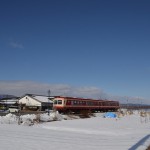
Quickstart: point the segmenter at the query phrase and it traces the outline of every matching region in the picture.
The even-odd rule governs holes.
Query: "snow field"
[[[68,119],[72,118],[58,114],[50,114],[50,116],[44,114],[40,117],[45,122],[41,123],[35,124],[32,126],[25,126],[25,123],[20,124],[22,125],[17,125],[18,122],[16,117],[10,114],[4,117],[0,117],[0,149],[13,150],[46,150],[44,149],[55,150],[57,149],[62,150],[86,150],[134,150],[135,148],[138,150],[145,150],[150,144],[150,119],[145,122],[145,118],[141,118],[139,114],[136,111],[134,114],[125,116],[120,118],[102,118],[103,114],[97,113],[95,117],[85,119],[81,119],[65,120],[62,118]],[[31,115],[27,115],[21,117],[24,122],[30,118],[32,121],[37,116]],[[146,135],[148,137],[141,142],[140,142]],[[52,120],[57,118],[60,121],[52,121]],[[51,121],[50,123],[45,121]]]

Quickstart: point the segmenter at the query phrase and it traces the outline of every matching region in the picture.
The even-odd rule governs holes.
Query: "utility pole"
[[[127,100],[126,98],[127,102],[127,106],[126,104],[128,110],[129,108],[128,104],[128,100],[129,100],[127,96],[126,95]]]
[[[21,102],[20,104],[18,100],[18,109],[19,107],[18,114],[18,125],[22,124],[21,123],[21,119],[20,117],[21,115],[21,111],[20,113],[21,109]]]
[[[138,100],[139,110],[140,112],[140,106],[141,108],[140,104],[140,100],[138,96]]]
[[[51,92],[52,91],[48,90],[48,98],[49,96],[48,101],[48,116],[50,113],[50,96]]]

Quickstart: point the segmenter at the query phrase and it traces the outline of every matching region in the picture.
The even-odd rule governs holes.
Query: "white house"
[[[49,109],[47,108],[52,109],[53,105],[53,100],[52,102],[53,97],[44,96],[40,95],[30,94],[25,94],[25,95],[21,97],[18,101],[21,106],[25,106],[25,107],[37,109],[42,110]]]

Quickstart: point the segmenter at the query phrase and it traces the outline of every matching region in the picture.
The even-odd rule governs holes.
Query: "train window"
[[[71,100],[71,105],[74,105],[74,100]]]
[[[54,104],[57,104],[57,100],[54,100]]]
[[[92,105],[92,102],[88,101],[87,100],[87,105]]]
[[[114,103],[114,106],[119,106],[118,103]]]
[[[102,106],[105,106],[105,102],[102,102]]]
[[[58,100],[58,104],[62,104],[62,100]]]
[[[66,104],[69,105],[71,105],[71,100],[67,100]]]
[[[54,100],[54,104],[57,105],[58,104],[62,104],[62,100]]]
[[[76,105],[77,105],[77,101],[73,101],[73,104]]]
[[[82,105],[86,105],[86,101],[82,101]]]
[[[80,101],[79,104],[82,105],[82,101]]]

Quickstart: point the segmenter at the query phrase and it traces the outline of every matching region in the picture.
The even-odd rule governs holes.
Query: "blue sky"
[[[14,84],[20,82],[25,84],[24,81],[52,85],[69,85],[77,88],[84,87],[93,87],[104,91],[110,95],[119,96],[138,97],[145,99],[145,103],[149,102],[150,96],[150,58],[149,60],[150,52],[150,1],[146,0],[108,0],[104,1],[100,0],[54,0],[35,0],[29,1],[21,0],[2,0],[0,3],[0,49],[1,55],[0,64],[1,72],[0,76],[1,84],[6,82],[5,87],[10,82]],[[4,92],[1,88],[1,92]]]

